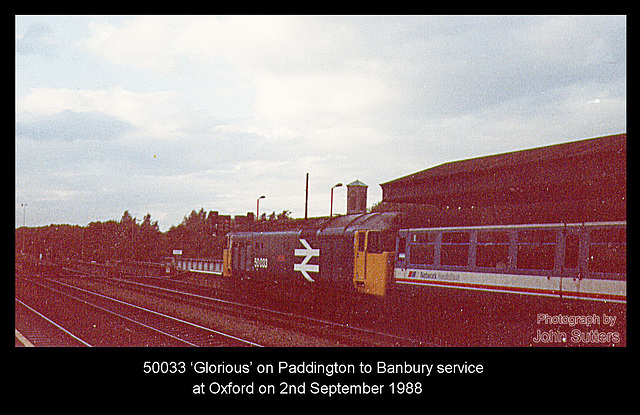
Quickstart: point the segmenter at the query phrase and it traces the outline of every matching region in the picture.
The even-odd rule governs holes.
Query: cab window
[[[368,231],[368,240],[367,249],[368,253],[382,253],[382,245],[381,236],[380,232],[376,231]]]
[[[363,230],[363,232],[359,232],[357,238],[358,236],[358,249],[361,253],[362,252],[365,250],[365,242],[366,234]]]

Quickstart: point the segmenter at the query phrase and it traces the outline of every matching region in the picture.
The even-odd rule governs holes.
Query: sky
[[[309,217],[329,215],[331,187],[359,180],[367,184],[369,207],[383,199],[380,184],[442,163],[594,137],[626,132],[626,16],[15,16],[15,227],[70,223],[84,226],[93,221],[119,220],[126,209],[138,219],[149,213],[163,231],[180,223],[193,209],[235,216],[254,211],[260,195],[260,213],[290,211],[293,217],[305,217],[305,173],[309,173]],[[346,186],[334,189],[334,213],[346,213]]]

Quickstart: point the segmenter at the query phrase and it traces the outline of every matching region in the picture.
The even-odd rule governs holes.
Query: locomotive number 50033
[[[254,258],[254,268],[267,268],[268,266],[268,258]]]

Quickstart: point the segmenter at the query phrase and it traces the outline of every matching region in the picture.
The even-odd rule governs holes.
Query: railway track
[[[138,277],[133,280],[113,279],[106,280],[111,284],[122,284],[147,293],[152,292],[161,297],[170,298],[174,296],[183,302],[200,305],[213,310],[224,310],[228,313],[233,313],[248,319],[260,321],[266,324],[277,324],[282,327],[290,327],[295,330],[319,335],[335,339],[336,345],[353,346],[436,346],[436,344],[416,340],[369,328],[361,327],[335,321],[329,319],[280,310],[270,307],[211,296],[209,291],[198,286],[177,281],[172,281],[162,278],[142,278]]]
[[[160,286],[147,279],[132,280],[94,277],[86,278],[76,277],[22,278],[16,280],[16,294],[25,295],[29,298],[18,300],[24,303],[47,304],[44,310],[38,311],[54,320],[88,344],[96,346],[198,346],[202,347],[273,346],[422,346],[426,344],[402,337],[323,320],[208,296],[177,284],[173,286]],[[30,289],[21,289],[21,285],[30,285]],[[60,310],[74,310],[71,314]]]
[[[39,347],[65,347],[86,346],[91,347],[90,344],[79,338],[59,324],[49,318],[23,302],[15,298],[15,324],[16,346]]]
[[[60,331],[67,333],[84,346],[135,346],[176,347],[190,346],[199,347],[225,346],[232,347],[262,345],[239,337],[166,314],[52,279],[42,279],[22,278],[16,285],[16,303],[42,318]],[[16,311],[16,329],[28,338],[35,338],[38,346],[73,345],[41,340],[58,337],[52,329],[43,324],[30,325],[22,320],[24,313]]]

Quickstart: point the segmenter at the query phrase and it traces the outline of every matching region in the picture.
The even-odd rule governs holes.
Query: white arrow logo
[[[308,264],[309,260],[313,257],[320,255],[320,249],[313,249],[305,239],[299,239],[302,244],[306,249],[295,249],[294,252],[295,256],[305,256],[301,264],[294,264],[294,271],[300,271],[307,280],[311,282],[315,282],[314,281],[307,272],[319,272],[319,265]]]

